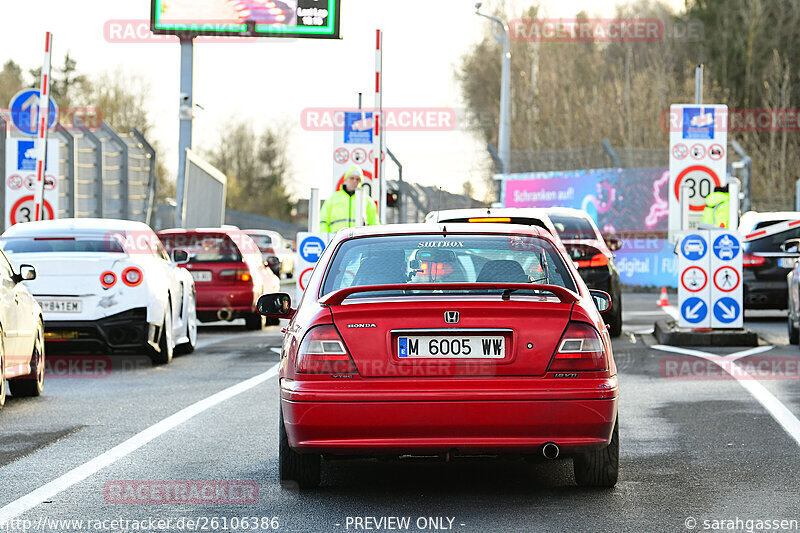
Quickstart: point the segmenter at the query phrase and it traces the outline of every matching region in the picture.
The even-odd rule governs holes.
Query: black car
[[[609,332],[612,337],[618,337],[622,331],[622,308],[619,272],[614,260],[613,252],[621,248],[621,241],[614,237],[604,238],[590,216],[585,211],[569,208],[547,208],[547,214],[587,286],[591,289],[598,289],[606,292],[612,297],[612,307],[603,317],[609,327]]]
[[[743,304],[745,309],[788,309],[787,292],[787,277],[794,266],[796,253],[787,252],[784,242],[800,238],[800,225],[790,225],[795,220],[800,220],[800,212],[794,217],[789,217],[790,213],[760,213],[756,220],[739,227],[740,232],[745,239],[743,246]],[[777,218],[771,215],[786,215]],[[741,221],[746,222],[745,216]]]

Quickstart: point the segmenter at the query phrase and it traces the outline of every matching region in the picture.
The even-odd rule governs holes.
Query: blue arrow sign
[[[690,234],[683,238],[680,247],[680,251],[688,260],[693,261],[699,260],[705,256],[707,249],[707,244],[705,240],[702,236],[695,234]]]
[[[732,260],[738,255],[740,247],[738,240],[731,235],[726,233],[715,239],[712,247],[716,256],[722,260]]]
[[[685,300],[681,306],[681,315],[688,323],[698,323],[705,319],[708,311],[707,305],[705,301],[697,297],[692,297]]]
[[[40,91],[36,89],[29,89],[17,93],[12,99],[9,106],[12,120],[14,126],[24,133],[32,135],[37,135],[39,116],[39,107]],[[48,129],[54,125],[57,118],[58,110],[55,102],[51,96],[49,101],[48,124]]]
[[[725,323],[730,323],[735,321],[739,317],[740,311],[740,307],[738,303],[735,299],[728,297],[723,297],[716,301],[713,308],[714,317],[720,322]]]
[[[316,263],[323,252],[326,246],[324,242],[321,238],[314,236],[308,236],[302,240],[298,249],[301,256],[304,260],[310,263]]]

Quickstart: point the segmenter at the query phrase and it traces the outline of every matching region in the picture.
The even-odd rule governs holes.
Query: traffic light
[[[399,191],[388,191],[386,194],[386,203],[387,207],[396,207],[399,199]]]

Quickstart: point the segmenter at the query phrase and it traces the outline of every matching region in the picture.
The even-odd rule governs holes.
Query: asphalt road
[[[277,381],[274,375],[281,335],[278,326],[252,333],[237,325],[201,326],[198,350],[155,369],[142,357],[116,357],[48,376],[42,398],[9,400],[0,414],[0,526],[10,531],[124,531],[124,525],[144,531],[456,531],[463,532],[518,531],[757,531],[758,520],[768,521],[773,531],[786,519],[784,530],[800,530],[800,391],[797,371],[800,349],[787,345],[784,314],[747,317],[747,323],[764,337],[764,351],[739,360],[770,359],[781,363],[756,380],[732,379],[704,354],[682,355],[657,346],[651,333],[654,321],[666,317],[654,294],[624,295],[624,335],[613,342],[620,375],[621,472],[619,484],[609,491],[576,488],[569,460],[531,464],[520,461],[416,462],[342,461],[323,463],[323,487],[307,493],[281,487],[277,480]],[[164,485],[199,497],[196,503],[129,503],[139,498],[164,499]],[[744,347],[703,350],[720,356],[743,351]],[[779,369],[795,368],[793,375],[777,375]],[[211,501],[200,491],[213,487]]]

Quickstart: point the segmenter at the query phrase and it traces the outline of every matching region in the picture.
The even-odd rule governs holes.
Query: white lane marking
[[[265,372],[229,387],[189,406],[145,429],[122,443],[27,494],[0,508],[0,525],[33,508],[64,490],[76,484],[138,449],[154,439],[199,414],[260,384],[277,375],[279,365],[275,364]]]
[[[642,329],[633,331],[630,333],[641,335],[653,334],[654,332],[654,327],[649,327],[651,328]]]
[[[758,401],[790,436],[800,445],[800,420],[782,403],[758,381],[753,377],[742,377],[739,372],[735,374],[730,371],[731,365],[725,362],[732,362],[747,356],[771,350],[773,346],[762,346],[727,355],[723,357],[715,354],[665,345],[653,345],[652,348],[663,351],[695,356],[715,363],[733,378]]]
[[[680,314],[676,306],[670,305],[668,305],[660,308],[672,318],[675,320],[679,320],[680,318]]]

